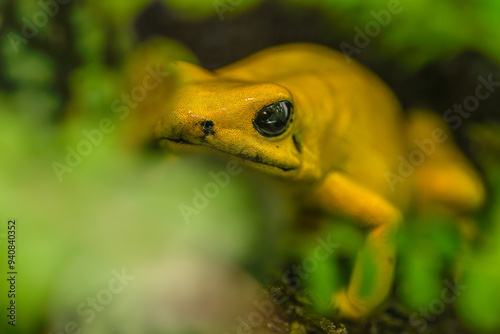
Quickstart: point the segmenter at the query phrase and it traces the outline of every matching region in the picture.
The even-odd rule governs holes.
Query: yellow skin
[[[242,164],[284,180],[302,195],[302,204],[317,207],[326,212],[350,218],[368,230],[366,242],[358,257],[348,287],[332,297],[332,304],[343,317],[362,318],[384,301],[390,291],[395,265],[395,247],[392,238],[402,220],[402,212],[412,200],[411,194],[418,188],[414,186],[423,176],[433,178],[433,161],[438,161],[431,157],[410,180],[398,183],[394,190],[389,185],[385,174],[397,171],[400,155],[406,157],[410,149],[408,131],[425,135],[440,122],[432,122],[422,130],[412,125],[403,117],[397,99],[379,78],[355,62],[347,62],[344,55],[320,46],[305,44],[291,44],[267,49],[226,67],[210,72],[190,63],[178,62],[174,66],[179,78],[173,99],[161,112],[161,116],[154,133],[161,143],[175,150],[188,151],[214,151],[240,160]],[[465,184],[458,197],[450,182],[436,186],[440,190],[426,193],[423,202],[431,200],[451,206],[460,206],[467,202],[481,203],[482,187],[472,171],[452,143],[445,142],[436,151],[442,161],[437,165],[455,171],[456,177],[450,181]],[[265,107],[281,101],[289,101],[292,115],[286,127],[275,125],[276,135],[262,135],[254,124],[257,116]],[[366,274],[362,264],[367,253],[372,256],[376,269],[369,274],[375,285],[369,295],[362,295],[360,289]],[[412,123],[421,124],[430,119],[424,115]],[[455,167],[458,160],[463,167]]]

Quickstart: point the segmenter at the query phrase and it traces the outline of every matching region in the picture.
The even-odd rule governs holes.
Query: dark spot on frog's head
[[[215,124],[211,121],[209,120],[205,120],[200,123],[205,136],[206,137],[210,135],[214,135],[215,133],[214,129],[213,131],[214,125]]]

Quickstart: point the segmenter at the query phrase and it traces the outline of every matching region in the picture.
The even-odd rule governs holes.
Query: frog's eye
[[[266,137],[272,137],[277,136],[286,131],[292,119],[293,107],[291,102],[283,100],[264,107],[258,111],[253,122],[254,128],[262,135]]]

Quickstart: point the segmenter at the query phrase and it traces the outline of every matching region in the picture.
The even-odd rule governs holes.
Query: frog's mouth
[[[261,156],[257,155],[250,155],[243,153],[234,153],[223,150],[216,147],[205,142],[203,143],[194,143],[189,141],[182,138],[171,138],[163,137],[159,139],[160,142],[165,141],[179,145],[182,147],[188,146],[204,146],[214,150],[228,155],[235,156],[244,160],[258,164],[277,168],[282,170],[286,172],[294,170],[298,168],[298,166],[288,166],[279,164],[264,160]]]

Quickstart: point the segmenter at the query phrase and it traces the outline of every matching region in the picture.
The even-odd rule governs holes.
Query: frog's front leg
[[[334,172],[329,174],[314,193],[315,201],[327,211],[346,216],[369,230],[365,243],[357,256],[353,271],[348,287],[332,297],[333,306],[338,309],[341,316],[353,318],[364,317],[381,303],[388,296],[392,283],[395,264],[395,234],[401,221],[401,215],[400,211],[380,195],[371,190],[364,187],[347,176],[338,172]],[[367,270],[365,265],[367,259],[374,262],[374,270]],[[362,291],[367,281],[371,288],[369,292]]]

